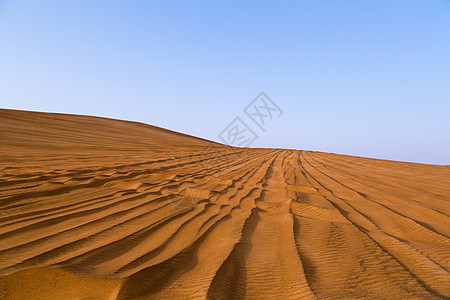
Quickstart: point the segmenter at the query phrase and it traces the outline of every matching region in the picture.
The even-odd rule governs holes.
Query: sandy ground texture
[[[233,148],[144,124],[93,117],[5,110],[0,110],[0,299],[361,299],[450,298],[450,167],[398,162],[306,151]]]

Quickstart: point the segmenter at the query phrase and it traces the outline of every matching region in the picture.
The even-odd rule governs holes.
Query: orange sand
[[[393,299],[450,297],[450,167],[398,162],[306,151],[233,148],[144,124],[94,117],[5,110],[0,110],[0,299],[304,299],[372,298]]]

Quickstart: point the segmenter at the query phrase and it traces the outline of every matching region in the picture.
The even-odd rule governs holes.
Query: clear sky
[[[303,149],[388,159],[450,165],[450,2],[445,0],[365,0],[233,1],[43,1],[0,0],[0,107],[7,108],[92,115],[138,121],[218,141],[218,135],[237,115],[252,128],[259,137],[251,146]],[[269,122],[264,133],[242,111],[262,90],[284,111],[281,116]]]

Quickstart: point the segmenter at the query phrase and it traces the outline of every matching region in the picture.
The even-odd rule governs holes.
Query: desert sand
[[[369,298],[373,299],[450,298],[450,167],[390,161],[307,151],[268,149],[235,148],[144,124],[96,117],[7,110],[0,111],[0,299],[354,299]]]

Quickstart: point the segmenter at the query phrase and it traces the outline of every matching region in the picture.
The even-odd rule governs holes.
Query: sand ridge
[[[61,295],[71,299],[262,299],[450,298],[450,167],[388,161],[308,151],[269,149],[233,148],[144,124],[94,117],[6,110],[0,110],[1,145],[0,152],[0,299],[61,299]]]

